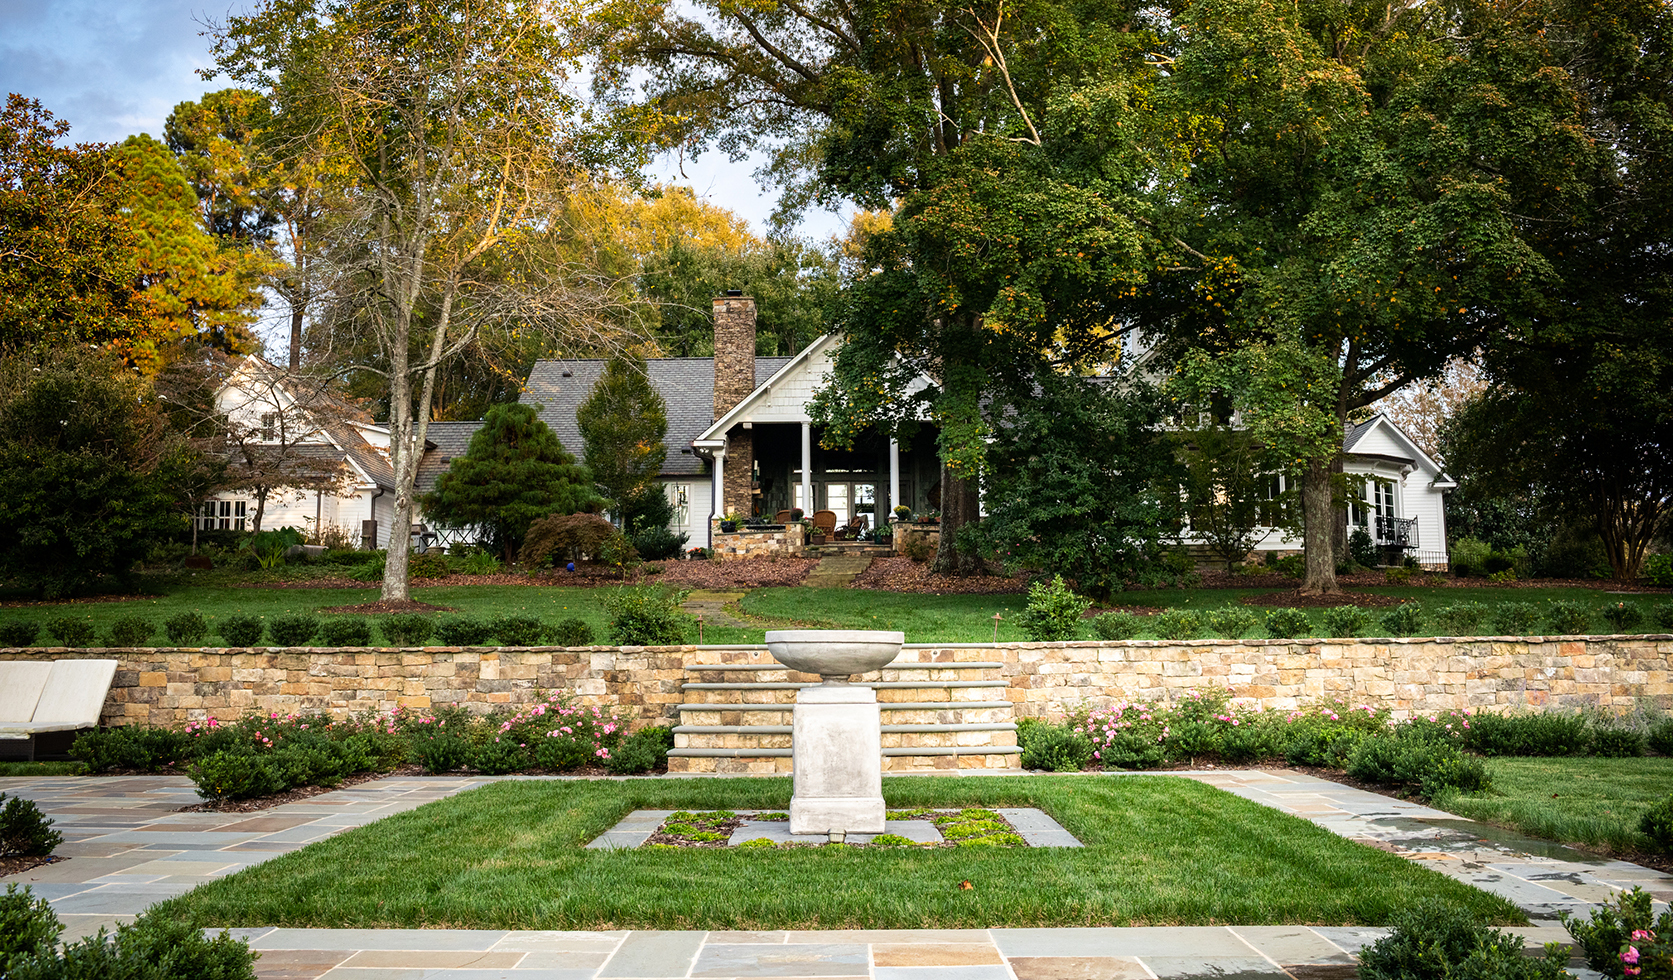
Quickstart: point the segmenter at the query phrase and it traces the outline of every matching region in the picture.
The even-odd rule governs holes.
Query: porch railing
[[[1403,519],[1379,515],[1375,517],[1374,528],[1375,544],[1379,547],[1399,548],[1405,550],[1416,550],[1419,545],[1417,522],[1415,518]]]

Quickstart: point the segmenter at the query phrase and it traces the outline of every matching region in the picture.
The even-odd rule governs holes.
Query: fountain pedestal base
[[[883,833],[887,810],[881,792],[881,748],[880,711],[874,691],[868,687],[829,683],[802,689],[797,695],[793,718],[794,771],[792,800],[789,808],[791,834]]]

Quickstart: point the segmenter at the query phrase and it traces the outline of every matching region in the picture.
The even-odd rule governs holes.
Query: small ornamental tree
[[[1249,434],[1222,425],[1208,425],[1179,432],[1179,458],[1183,468],[1182,497],[1189,528],[1187,535],[1203,543],[1228,565],[1242,561],[1274,529],[1262,517],[1275,518],[1292,512],[1281,500],[1267,497],[1267,488],[1279,461],[1264,446]]]
[[[588,399],[577,409],[577,422],[585,442],[585,460],[599,486],[610,497],[612,508],[619,512],[627,500],[656,477],[667,454],[663,440],[667,430],[666,403],[647,380],[645,359],[634,354],[610,359]]]
[[[510,562],[520,549],[532,523],[545,516],[597,510],[603,504],[593,490],[593,478],[585,467],[577,465],[548,426],[537,417],[534,406],[506,403],[489,409],[482,427],[472,437],[466,454],[456,458],[439,478],[435,490],[423,496],[424,513],[437,523],[456,528],[476,527],[485,531],[491,544]]]

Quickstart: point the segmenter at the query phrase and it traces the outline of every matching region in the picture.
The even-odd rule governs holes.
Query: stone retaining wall
[[[1390,708],[1398,717],[1450,707],[1494,710],[1596,706],[1624,712],[1643,699],[1673,710],[1673,635],[1634,636],[1327,640],[1222,640],[922,645],[903,649],[902,660],[920,662],[999,661],[1017,717],[1044,717],[1121,698],[1167,700],[1196,687],[1223,687],[1261,707],[1288,709],[1324,696]],[[250,712],[389,710],[399,704],[421,708],[458,702],[483,710],[530,702],[553,690],[571,691],[588,703],[611,706],[636,724],[675,722],[689,663],[771,663],[765,647],[679,647],[651,648],[201,649],[0,649],[0,660],[102,657],[121,661],[102,719],[107,724],[175,724],[212,715],[226,719]],[[756,692],[764,702],[774,700],[774,691]]]
[[[711,544],[717,558],[726,557],[752,557],[776,555],[800,556],[804,550],[803,529],[800,523],[791,523],[778,530],[766,531],[741,531],[729,533],[721,532],[719,521],[713,521],[711,529]]]

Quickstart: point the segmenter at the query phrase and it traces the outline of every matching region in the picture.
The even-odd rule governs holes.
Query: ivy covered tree
[[[491,407],[480,429],[472,436],[466,453],[452,460],[449,469],[440,475],[435,489],[421,499],[425,514],[439,524],[460,529],[478,528],[509,563],[517,555],[532,522],[545,517],[597,511],[604,503],[594,492],[592,474],[571,456],[532,406],[514,403]]]
[[[109,354],[64,347],[55,351],[0,358],[0,500],[0,574],[50,599],[130,584],[129,577],[154,540],[186,530],[189,500],[205,491],[200,484],[207,472],[183,436],[173,431],[147,380]]]
[[[666,403],[649,383],[645,359],[632,352],[610,359],[587,399],[577,410],[577,423],[585,442],[584,459],[595,480],[609,498],[611,508],[620,514],[625,504],[654,481],[666,457],[664,438],[667,432]]]

